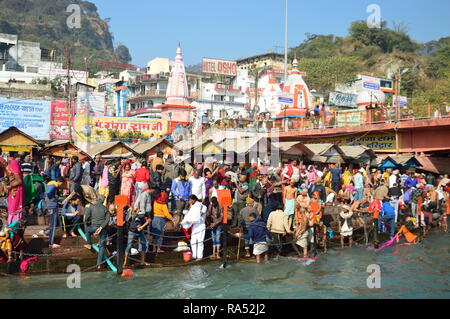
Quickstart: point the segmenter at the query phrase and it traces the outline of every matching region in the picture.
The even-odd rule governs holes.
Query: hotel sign
[[[237,63],[234,61],[225,60],[208,58],[203,58],[202,63],[202,72],[207,74],[211,74],[229,76],[236,76],[237,74]]]

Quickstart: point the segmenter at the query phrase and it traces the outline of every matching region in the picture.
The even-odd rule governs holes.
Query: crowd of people
[[[175,230],[183,231],[191,246],[192,256],[195,260],[203,260],[205,243],[210,237],[213,251],[211,259],[219,259],[223,242],[224,219],[228,219],[232,235],[244,241],[245,258],[255,255],[258,263],[269,258],[270,251],[277,258],[281,255],[283,245],[290,244],[300,257],[308,258],[320,250],[327,251],[327,242],[339,233],[342,248],[347,243],[352,247],[355,230],[367,224],[365,216],[371,217],[375,226],[375,235],[386,231],[392,238],[403,225],[412,231],[418,227],[424,236],[431,226],[438,226],[447,231],[448,226],[450,180],[447,175],[438,176],[407,171],[344,167],[332,164],[302,166],[295,160],[274,168],[266,163],[244,163],[218,162],[209,157],[203,163],[189,163],[183,160],[183,154],[165,155],[160,152],[154,156],[143,159],[119,159],[105,160],[98,156],[92,161],[74,156],[69,159],[47,158],[42,168],[26,156],[0,158],[0,193],[5,199],[0,208],[1,218],[0,241],[5,260],[12,262],[15,258],[14,250],[22,258],[24,229],[31,215],[49,216],[49,226],[38,235],[48,238],[49,248],[60,248],[55,242],[55,230],[63,228],[63,237],[85,236],[87,240],[86,248],[90,249],[98,243],[98,269],[102,267],[106,247],[116,242],[117,208],[115,204],[116,195],[125,195],[128,201],[124,210],[127,233],[124,266],[128,263],[135,242],[139,243],[140,263],[146,264],[145,253],[151,248],[154,253],[164,253],[164,235],[167,223],[171,222]],[[233,204],[226,209],[220,204],[222,190],[229,190]],[[332,221],[325,214],[327,207],[336,208],[338,218]]]

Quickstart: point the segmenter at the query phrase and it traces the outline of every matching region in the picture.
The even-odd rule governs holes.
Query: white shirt
[[[331,193],[327,196],[326,203],[332,203],[334,201],[335,193]]]
[[[188,212],[184,217],[183,222],[182,220],[181,224],[183,228],[188,229],[192,226],[193,226],[192,234],[193,234],[197,231],[202,231],[205,227],[205,220],[206,206],[205,206],[199,202],[196,202],[196,203],[192,205]]]
[[[190,183],[191,181],[192,189],[192,194],[198,196],[196,197],[200,200],[203,200],[205,197],[206,192],[205,179],[202,177],[196,178],[193,176],[192,175],[189,179]]]
[[[394,184],[397,183],[397,175],[392,174],[389,178],[389,188],[390,188],[394,187]]]

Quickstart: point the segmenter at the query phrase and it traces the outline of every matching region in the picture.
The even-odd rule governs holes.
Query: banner
[[[77,97],[76,114],[86,116],[103,116],[105,113],[106,104],[105,99],[105,93],[91,92],[78,92]]]
[[[116,141],[129,142],[131,143],[136,140],[148,140],[152,135],[157,138],[166,135],[168,126],[167,120],[140,118],[106,117],[98,117],[76,116],[75,123],[77,141],[82,142],[105,142]]]
[[[25,100],[0,98],[0,131],[3,131],[13,126],[34,138],[40,140],[49,140],[50,116],[50,101],[36,100]]]
[[[356,94],[352,94],[335,92],[330,92],[329,101],[330,106],[339,106],[346,107],[357,108],[357,96]]]
[[[395,133],[388,133],[384,134],[369,134],[361,137],[361,135],[357,136],[337,137],[332,137],[328,138],[320,139],[320,143],[328,143],[335,144],[339,146],[347,146],[358,145],[365,146],[371,149],[375,152],[386,152],[390,153],[396,151]],[[399,145],[401,145],[401,135],[399,135]],[[312,140],[308,142],[313,142]]]
[[[50,125],[50,129],[49,138],[53,140],[66,140],[70,139],[69,126],[68,127],[69,115],[69,111],[67,107],[67,101],[59,101],[55,100],[51,102]],[[70,122],[73,123],[73,116],[70,116]],[[72,111],[74,106],[72,102]]]

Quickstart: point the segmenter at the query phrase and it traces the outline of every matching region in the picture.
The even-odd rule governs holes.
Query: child
[[[249,227],[248,233],[244,234],[240,233],[236,237],[243,237],[248,240],[251,239],[254,244],[253,253],[256,257],[257,263],[261,263],[261,255],[264,254],[264,261],[268,263],[268,246],[267,242],[268,238],[271,239],[271,235],[264,222],[261,218],[257,218],[257,216],[255,213],[251,213],[248,218],[251,223]]]

